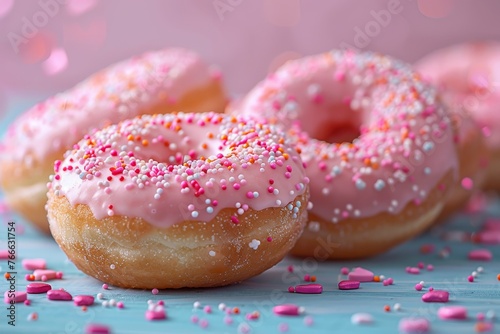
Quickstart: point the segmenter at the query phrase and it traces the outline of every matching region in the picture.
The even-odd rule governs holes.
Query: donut
[[[175,111],[199,111],[210,110],[222,112],[225,108],[226,100],[219,75],[194,52],[178,48],[169,48],[155,52],[150,52],[116,64],[93,75],[73,88],[36,105],[20,116],[8,129],[0,145],[0,186],[3,190],[8,205],[45,232],[49,233],[45,208],[48,176],[52,173],[54,161],[62,158],[65,151],[69,149],[90,130],[143,114],[165,113]]]
[[[126,288],[169,288],[221,286],[241,281],[262,272],[280,261],[293,246],[307,222],[308,182],[300,156],[279,127],[245,118],[213,113],[179,113],[162,115],[145,115],[110,126],[87,136],[65,155],[64,161],[55,162],[55,172],[49,185],[47,209],[50,228],[55,240],[73,263],[83,272],[107,283]]]
[[[285,128],[301,153],[310,180],[311,204],[308,225],[291,253],[297,256],[325,259],[356,259],[379,254],[425,230],[442,211],[444,197],[456,178],[458,162],[454,138],[454,125],[434,89],[422,81],[409,65],[379,54],[336,50],[288,62],[253,88],[232,113],[267,119]]]
[[[424,78],[439,86],[442,90],[444,98],[453,106],[460,111],[459,118],[464,119],[471,118],[482,131],[485,138],[486,148],[489,154],[489,165],[485,166],[485,158],[475,161],[481,161],[481,170],[486,170],[486,179],[483,183],[483,188],[487,190],[500,190],[500,61],[500,42],[478,42],[451,46],[434,52],[424,57],[415,64],[416,70],[420,72]],[[463,159],[470,162],[475,157],[468,154],[475,150],[482,151],[480,144],[475,147],[471,147],[464,155]],[[470,179],[470,175],[463,174]],[[477,182],[480,186],[482,182]]]

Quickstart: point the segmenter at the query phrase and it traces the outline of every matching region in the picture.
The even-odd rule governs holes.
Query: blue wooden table
[[[24,290],[29,282],[24,277],[32,271],[23,270],[21,259],[46,258],[48,268],[63,272],[63,279],[50,281],[54,289],[64,288],[74,296],[81,294],[95,295],[102,293],[103,297],[85,311],[70,302],[48,300],[45,294],[28,296],[32,305],[16,304],[15,327],[9,325],[7,303],[0,310],[0,333],[84,333],[87,324],[105,324],[115,333],[333,333],[397,333],[400,319],[410,317],[423,317],[431,322],[431,333],[474,333],[477,323],[476,317],[479,312],[487,316],[487,320],[496,325],[496,319],[488,319],[495,314],[500,315],[500,281],[496,278],[500,271],[500,247],[496,245],[483,245],[461,240],[480,228],[488,218],[500,217],[500,199],[492,197],[485,209],[475,213],[462,213],[453,217],[448,224],[439,227],[377,258],[348,262],[321,262],[311,259],[288,258],[261,275],[237,285],[212,289],[164,290],[153,296],[152,291],[128,290],[112,287],[107,290],[102,289],[102,283],[78,271],[50,237],[41,234],[13,213],[4,209],[0,209],[0,250],[6,250],[8,222],[16,222],[16,290]],[[395,284],[387,286],[377,282],[362,283],[360,289],[347,291],[337,290],[341,267],[353,268],[358,266],[371,270],[377,275],[393,278]],[[421,296],[431,287],[448,291],[450,295],[449,305],[463,305],[469,310],[467,320],[442,320],[437,317],[437,311],[443,304],[421,302]],[[304,283],[305,274],[314,275],[325,290],[321,295],[289,293],[288,286]],[[168,317],[164,320],[151,322],[144,319],[149,300],[156,301],[163,300]],[[298,316],[277,316],[272,311],[272,306],[289,303],[304,306],[305,314]],[[493,261],[485,262],[467,260],[468,251],[485,247],[493,252]],[[372,314],[373,323],[361,325],[350,322],[352,315],[360,312]],[[420,274],[410,274],[404,269],[409,266],[414,267],[420,262],[434,265],[434,271],[421,270]],[[2,292],[9,288],[3,274],[9,269],[5,260],[0,260],[0,288]],[[217,307],[221,302],[232,310],[239,308],[239,313],[228,316]],[[124,302],[124,309],[102,306],[102,302],[108,303],[112,300]],[[479,267],[484,269],[471,284],[466,278]],[[423,255],[421,247],[431,244],[435,250]],[[421,281],[425,282],[423,291],[416,291],[414,286]],[[247,315],[259,312],[256,319],[247,319]],[[207,305],[211,306],[212,313],[205,313],[203,309]],[[193,308],[197,300],[202,308]],[[36,312],[37,320],[28,320]],[[199,319],[197,323],[192,322],[193,315]],[[400,304],[400,310],[395,310],[395,304]],[[289,272],[288,267],[293,265],[293,273]],[[228,318],[232,319],[232,324],[226,324]],[[387,305],[391,311],[384,310]]]

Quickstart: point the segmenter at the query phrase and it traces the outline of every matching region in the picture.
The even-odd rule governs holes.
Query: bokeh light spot
[[[45,73],[50,76],[55,75],[61,72],[66,69],[68,64],[68,60],[66,52],[63,48],[55,48],[51,53],[48,59],[43,62],[42,67]]]
[[[49,35],[43,32],[38,32],[35,36],[31,38],[24,44],[20,44],[19,48],[21,57],[24,62],[28,64],[38,63],[48,58],[50,54],[53,47],[53,38]]]
[[[451,11],[454,4],[452,0],[418,0],[418,7],[421,13],[426,16],[432,18],[442,18],[449,15]]]
[[[288,27],[294,26],[299,23],[301,15],[300,0],[265,0],[264,3],[264,14],[267,20],[272,24],[277,26]]]
[[[66,9],[69,14],[76,16],[81,15],[89,11],[94,8],[97,4],[99,0],[67,0]]]
[[[0,18],[1,18],[5,16],[9,13],[13,6],[14,2],[14,0],[0,0]]]

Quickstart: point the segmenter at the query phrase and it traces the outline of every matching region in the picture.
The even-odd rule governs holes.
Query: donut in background
[[[474,169],[486,170],[486,178],[483,183],[481,174],[475,183],[487,190],[500,190],[500,42],[478,42],[451,46],[431,53],[416,63],[415,67],[423,76],[427,80],[437,85],[441,90],[445,100],[458,113],[460,120],[468,126],[461,133],[468,131],[474,126],[481,130],[484,137],[489,156],[485,155],[479,139],[466,139],[462,141],[464,145],[468,145],[468,149],[462,149],[461,166],[465,166],[462,178],[466,177],[474,181]],[[475,125],[467,125],[469,117],[477,124]],[[469,136],[479,137],[479,134],[469,134]],[[479,162],[479,167],[473,163]],[[489,159],[489,165],[485,162]],[[480,159],[475,158],[480,155]]]
[[[113,65],[93,75],[73,88],[36,105],[19,117],[10,127],[0,143],[0,185],[4,192],[8,205],[45,232],[49,232],[45,209],[48,177],[52,174],[54,161],[62,158],[65,151],[69,149],[88,132],[94,129],[142,114],[166,113],[176,111],[223,111],[227,100],[221,83],[219,73],[207,64],[194,52],[179,48],[168,48],[155,52],[149,52]]]
[[[392,58],[377,54],[346,51],[333,51],[288,62],[256,86],[242,101],[234,106],[233,113],[267,119],[286,128],[295,140],[307,167],[306,172],[310,179],[311,198],[312,206],[307,227],[291,253],[300,256],[312,256],[325,259],[351,259],[371,256],[381,253],[427,229],[441,212],[446,194],[455,181],[458,167],[456,148],[454,141],[455,131],[452,121],[433,87],[423,82],[410,66]]]

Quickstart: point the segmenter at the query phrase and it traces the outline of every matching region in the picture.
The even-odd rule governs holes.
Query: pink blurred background
[[[209,62],[216,64],[222,69],[229,92],[233,95],[243,94],[268,73],[286,60],[339,47],[352,47],[363,50],[375,50],[412,62],[434,49],[459,42],[477,40],[500,40],[500,0],[473,1],[459,0],[348,0],[323,1],[303,0],[22,0],[0,0],[0,30],[2,34],[0,45],[0,125],[11,120],[16,112],[38,100],[70,87],[102,67],[147,50],[173,46],[187,47],[197,51]]]

